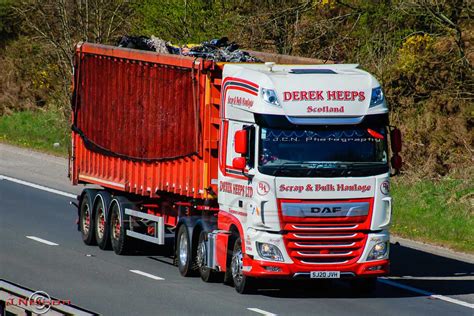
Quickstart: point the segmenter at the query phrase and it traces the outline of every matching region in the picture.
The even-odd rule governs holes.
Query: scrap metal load
[[[215,61],[218,62],[263,62],[258,58],[253,56],[247,52],[239,49],[239,45],[234,42],[229,42],[228,38],[224,37],[207,41],[197,45],[191,44],[180,46],[172,45],[172,44],[154,36],[148,37],[141,36],[137,37],[129,36],[123,36],[119,42],[118,46],[122,47],[138,49],[142,50],[155,51],[162,54],[173,54],[192,57],[197,57]]]

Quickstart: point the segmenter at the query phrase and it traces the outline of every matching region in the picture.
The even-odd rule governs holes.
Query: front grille
[[[316,230],[310,233],[293,230],[285,235],[285,243],[290,256],[294,260],[306,264],[349,264],[355,261],[359,258],[363,251],[366,239],[366,234],[359,232],[334,232],[336,228],[329,233]]]
[[[366,231],[370,229],[371,211],[365,216],[329,218],[306,218],[286,216],[282,216],[284,235],[284,240],[287,251],[292,260],[297,264],[312,265],[349,265],[355,263],[361,256],[367,240],[367,235]]]

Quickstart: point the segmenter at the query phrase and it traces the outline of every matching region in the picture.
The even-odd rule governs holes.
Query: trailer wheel
[[[254,280],[250,277],[243,275],[243,254],[241,244],[241,238],[239,237],[235,240],[230,267],[235,288],[238,293],[243,294],[248,294],[253,293],[255,289],[253,282]]]
[[[107,213],[106,208],[108,205],[110,200],[110,196],[106,191],[102,191],[97,194],[96,199],[94,207],[95,229],[95,237],[98,245],[100,249],[105,250],[110,249],[110,235],[109,237],[110,227],[109,222],[107,218]]]
[[[195,268],[197,266],[195,263],[196,253],[196,249],[193,249],[191,241],[186,225],[182,224],[178,230],[177,239],[176,254],[178,266],[179,271],[182,276],[187,277],[194,276],[196,271]]]
[[[95,228],[92,209],[92,199],[89,192],[85,192],[82,198],[80,206],[79,218],[79,222],[81,234],[83,242],[87,245],[95,245],[96,243],[94,229]]]
[[[201,279],[205,282],[213,283],[217,282],[221,282],[223,278],[223,273],[215,271],[211,269],[206,266],[206,260],[208,253],[209,249],[207,249],[206,238],[207,240],[207,232],[201,230],[198,243],[196,260]]]
[[[117,200],[112,200],[110,207],[110,217],[109,228],[111,240],[112,247],[114,251],[117,255],[124,255],[128,253],[132,250],[132,242],[131,238],[126,235],[126,228],[124,220],[124,216],[125,216],[121,202]]]

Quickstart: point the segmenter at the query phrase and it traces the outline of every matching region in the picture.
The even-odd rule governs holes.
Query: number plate
[[[329,279],[340,278],[340,271],[311,271],[310,274],[310,278]]]

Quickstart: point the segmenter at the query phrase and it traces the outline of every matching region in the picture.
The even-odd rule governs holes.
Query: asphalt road
[[[396,315],[474,315],[474,270],[472,262],[461,261],[399,245],[392,245],[391,254],[393,272],[390,279],[380,281],[375,295],[359,296],[344,282],[305,284],[268,285],[253,295],[238,295],[232,287],[221,284],[210,284],[202,282],[199,278],[183,278],[172,264],[172,260],[163,248],[143,249],[132,256],[117,256],[111,251],[101,251],[98,247],[84,246],[75,225],[76,211],[69,203],[71,198],[13,182],[4,178],[0,183],[0,278],[31,289],[42,290],[57,298],[69,300],[74,304],[88,310],[105,315],[223,315],[257,315],[261,314],[296,315],[366,315],[373,314]],[[63,160],[21,151],[0,144],[0,174],[44,185],[64,191],[75,193],[67,184]]]

